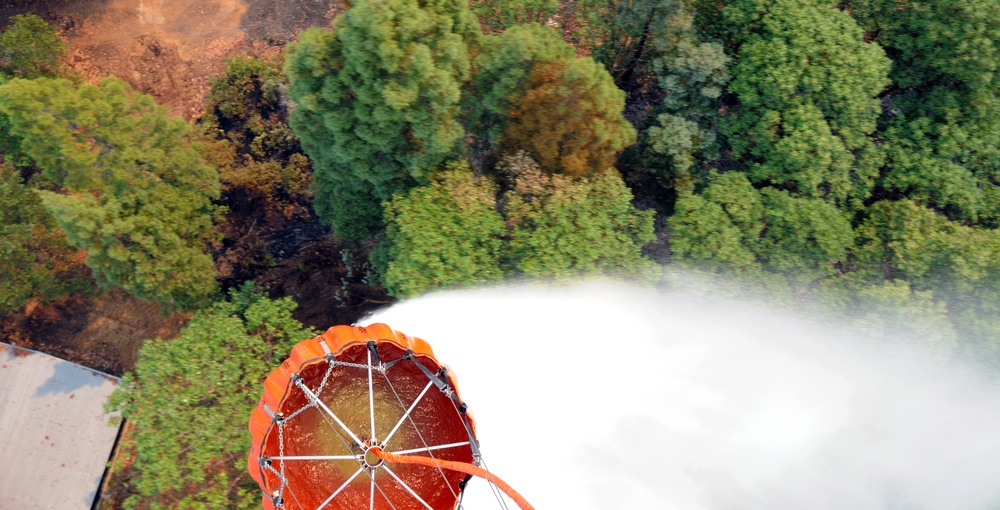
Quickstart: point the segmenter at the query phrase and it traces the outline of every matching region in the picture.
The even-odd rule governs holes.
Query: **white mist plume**
[[[770,310],[606,284],[551,288],[524,286],[437,294],[398,304],[367,319],[430,341],[439,360],[450,365],[474,417],[488,468],[506,480],[539,510],[654,508],[685,510],[720,509],[1000,509],[1000,390],[978,386],[972,379],[919,353],[879,347],[841,336],[831,328],[797,321]],[[468,510],[498,507],[484,482],[474,479],[463,503]]]

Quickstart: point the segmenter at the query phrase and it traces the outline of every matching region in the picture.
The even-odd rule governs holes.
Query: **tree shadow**
[[[89,387],[98,387],[108,383],[109,377],[81,366],[64,361],[60,361],[55,364],[53,373],[35,392],[34,397],[61,394],[70,394],[78,390]]]

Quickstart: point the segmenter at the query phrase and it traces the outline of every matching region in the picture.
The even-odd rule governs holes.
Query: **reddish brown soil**
[[[209,79],[221,72],[224,61],[230,55],[241,53],[261,55],[274,54],[301,29],[316,25],[326,26],[339,10],[336,0],[36,0],[0,0],[0,22],[11,15],[32,12],[57,25],[69,47],[69,65],[88,81],[95,82],[105,76],[117,76],[127,81],[140,91],[151,94],[174,114],[192,118],[199,116],[202,110],[202,100],[208,90]]]
[[[191,314],[162,315],[157,305],[139,300],[119,289],[95,296],[75,295],[44,306],[29,304],[22,313],[11,315],[0,320],[0,336],[13,344],[38,350],[118,376],[134,366],[141,341],[148,338],[170,338],[176,335]]]

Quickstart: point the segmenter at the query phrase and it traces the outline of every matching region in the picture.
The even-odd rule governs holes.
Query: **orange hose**
[[[484,469],[474,465],[462,462],[440,460],[422,456],[410,456],[398,455],[383,451],[378,448],[371,448],[371,452],[384,461],[397,463],[421,465],[434,468],[441,468],[476,476],[484,479],[496,485],[523,510],[535,510],[517,491],[500,478]]]

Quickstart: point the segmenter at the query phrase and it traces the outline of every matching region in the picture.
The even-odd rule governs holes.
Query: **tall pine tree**
[[[480,26],[463,0],[362,0],[334,20],[332,30],[311,29],[300,34],[298,43],[289,46],[285,70],[291,82],[290,94],[297,107],[289,120],[314,164],[315,207],[320,217],[332,226],[337,237],[363,239],[381,225],[380,201],[427,181],[428,174],[459,148],[465,133],[457,118],[462,86],[470,79],[470,60],[479,46]]]
[[[122,287],[141,298],[192,308],[214,294],[215,287],[213,258],[204,251],[216,237],[212,224],[217,210],[212,200],[219,196],[218,172],[205,162],[188,125],[181,119],[171,118],[150,96],[134,92],[129,86],[117,78],[105,78],[98,86],[86,84],[78,87],[66,80],[41,78],[34,80],[15,79],[0,87],[0,113],[6,116],[20,149],[59,192],[41,190],[41,198],[72,246],[88,251],[86,263],[99,279]]]

